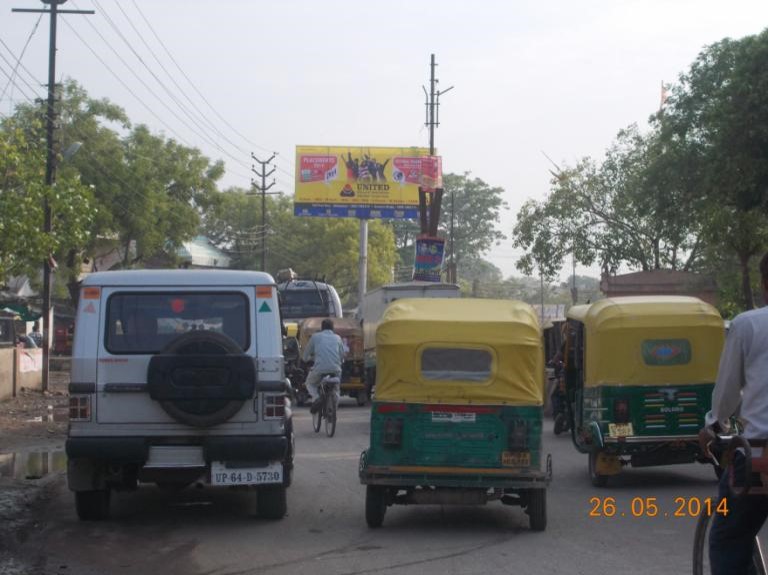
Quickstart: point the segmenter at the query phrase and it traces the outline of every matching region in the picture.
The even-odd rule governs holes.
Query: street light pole
[[[46,13],[50,14],[49,57],[48,66],[48,91],[46,111],[46,141],[47,151],[45,183],[47,189],[43,201],[44,218],[43,229],[46,239],[50,241],[52,229],[52,215],[48,196],[51,188],[55,182],[56,170],[56,157],[54,137],[55,123],[55,81],[57,17],[58,13],[94,14],[93,10],[58,10],[58,5],[64,4],[67,0],[41,0],[45,4],[50,5],[50,10],[13,8],[12,12],[23,12]],[[47,391],[49,387],[49,366],[51,331],[51,286],[52,254],[43,259],[43,288],[42,305],[43,325],[42,390]]]

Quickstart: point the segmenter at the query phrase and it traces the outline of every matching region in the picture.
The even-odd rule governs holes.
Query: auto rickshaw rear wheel
[[[546,509],[546,489],[533,489],[529,491],[528,498],[528,505],[526,511],[529,516],[529,522],[531,530],[536,531],[545,531],[547,522]]]
[[[601,451],[590,451],[588,458],[588,463],[590,479],[593,486],[598,487],[603,487],[607,486],[608,480],[608,476],[599,474],[597,471],[597,462],[600,452]]]
[[[366,489],[366,507],[365,511],[366,521],[370,528],[378,528],[382,526],[387,506],[387,488],[382,486],[368,485]]]

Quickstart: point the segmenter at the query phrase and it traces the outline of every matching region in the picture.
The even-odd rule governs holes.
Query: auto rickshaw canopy
[[[591,387],[606,385],[678,385],[715,382],[725,336],[724,321],[715,308],[695,297],[677,296],[628,296],[604,299],[589,305],[574,306],[568,311],[567,318],[584,324],[584,386]]]
[[[541,332],[536,314],[530,305],[518,301],[462,298],[404,298],[391,303],[386,310],[376,332],[377,375],[376,400],[419,403],[543,405],[543,350]]]

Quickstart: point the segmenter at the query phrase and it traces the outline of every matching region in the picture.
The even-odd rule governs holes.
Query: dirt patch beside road
[[[45,504],[48,490],[64,479],[64,469],[49,465],[52,458],[51,454],[63,451],[67,428],[67,414],[69,373],[51,372],[49,391],[44,392],[22,389],[17,397],[0,403],[0,575],[11,575],[34,572],[33,566],[28,563],[29,559],[16,556],[16,550],[32,530],[38,527],[38,507]]]

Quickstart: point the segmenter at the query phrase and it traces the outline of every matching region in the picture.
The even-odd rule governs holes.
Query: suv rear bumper
[[[287,436],[240,436],[212,437],[200,438],[199,442],[191,443],[187,437],[175,444],[202,446],[204,459],[208,464],[212,461],[238,461],[285,460],[289,452],[289,442]],[[66,453],[69,460],[81,459],[96,460],[108,463],[123,464],[132,463],[144,465],[148,459],[150,446],[155,445],[175,445],[169,438],[123,437],[69,437],[66,442]]]

